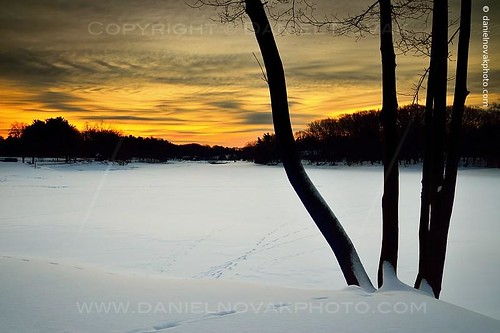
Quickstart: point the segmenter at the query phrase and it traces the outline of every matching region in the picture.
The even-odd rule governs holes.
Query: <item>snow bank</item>
[[[0,322],[3,332],[128,332],[132,333],[159,332],[309,332],[455,332],[500,332],[500,322],[481,315],[414,292],[398,290],[387,290],[369,294],[357,288],[348,288],[340,291],[291,289],[218,280],[181,280],[142,275],[127,275],[102,271],[94,268],[66,265],[55,262],[0,256]]]

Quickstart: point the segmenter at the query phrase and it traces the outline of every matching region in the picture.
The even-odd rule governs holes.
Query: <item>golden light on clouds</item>
[[[82,130],[86,123],[102,123],[132,135],[161,137],[176,143],[196,142],[209,145],[241,146],[272,130],[268,91],[258,64],[252,53],[259,54],[255,39],[247,25],[237,27],[215,23],[209,18],[215,14],[209,10],[195,10],[178,1],[163,0],[146,4],[129,1],[98,2],[85,0],[61,1],[40,1],[9,2],[0,15],[0,22],[4,37],[0,42],[0,135],[6,137],[11,123],[62,116]],[[294,130],[300,130],[313,120],[363,110],[380,108],[381,99],[379,46],[377,36],[358,41],[310,31],[300,36],[292,35],[276,36],[287,74],[290,106]],[[412,89],[429,60],[399,55],[397,68],[399,105],[411,103]],[[474,8],[469,83],[468,105],[481,105],[481,53],[478,20],[481,10]],[[499,101],[498,83],[491,81],[489,98],[492,104]],[[500,67],[496,62],[490,62],[490,76],[494,78]],[[329,7],[350,8],[349,3],[341,1],[337,4],[323,3]],[[454,61],[450,65],[450,103],[453,86]],[[490,52],[498,54],[499,42],[490,45]]]

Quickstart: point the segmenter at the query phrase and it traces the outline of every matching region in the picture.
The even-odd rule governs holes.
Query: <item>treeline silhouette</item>
[[[61,158],[68,162],[81,158],[125,162],[136,160],[150,162],[161,162],[173,159],[196,160],[226,160],[239,158],[239,149],[195,144],[176,145],[166,140],[151,137],[147,138],[122,135],[119,131],[102,125],[87,126],[81,132],[62,117],[47,119],[43,121],[35,119],[31,125],[17,123],[13,124],[6,139],[0,139],[0,156],[11,156],[29,158],[33,161],[37,158]]]
[[[127,136],[114,129],[101,125],[87,125],[81,132],[62,117],[35,120],[29,125],[18,123],[12,124],[7,138],[0,137],[0,156],[30,158],[33,163],[36,158],[56,158],[69,162],[81,158],[126,162],[134,160],[150,162],[161,162],[174,159],[187,160],[207,160],[211,161],[246,160],[261,164],[275,164],[280,162],[280,158],[275,135],[267,133],[242,148],[229,148],[221,146],[200,145],[195,143],[178,145],[163,139]],[[314,121],[308,124],[305,130],[296,133],[297,146],[302,158],[311,163],[324,164],[345,163],[349,165],[367,162],[374,164],[382,161],[382,142],[380,112],[372,110],[343,115],[335,119],[331,118]],[[500,167],[500,104],[493,104],[488,110],[466,107],[460,145],[463,165]],[[408,164],[420,162],[423,156],[424,128],[424,106],[412,105],[399,108],[398,114],[399,136],[403,138],[399,156],[400,163]]]
[[[349,165],[365,162],[382,163],[382,132],[380,120],[380,112],[372,110],[343,115],[335,119],[329,118],[311,122],[305,130],[296,133],[297,146],[302,158],[312,163],[328,163],[332,164],[343,162]],[[500,104],[494,104],[487,110],[469,107],[465,111],[460,146],[463,166],[470,165],[492,167],[500,167]],[[424,118],[425,106],[411,105],[399,108],[398,113],[399,135],[402,139],[399,156],[400,163],[408,164],[421,162],[423,156],[424,128]],[[267,133],[244,148],[256,163],[269,164],[279,163],[280,158],[275,135]],[[448,111],[448,122],[450,119],[451,107]]]

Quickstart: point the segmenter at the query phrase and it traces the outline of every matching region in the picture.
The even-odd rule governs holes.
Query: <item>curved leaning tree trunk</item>
[[[245,10],[252,23],[257,41],[263,57],[266,71],[270,94],[274,127],[285,170],[289,180],[295,191],[331,248],[335,255],[348,285],[357,285],[368,291],[374,291],[373,286],[367,274],[351,241],[338,220],[319,193],[307,175],[297,152],[289,115],[287,91],[284,71],[282,63],[266,13],[261,0],[245,0]]]

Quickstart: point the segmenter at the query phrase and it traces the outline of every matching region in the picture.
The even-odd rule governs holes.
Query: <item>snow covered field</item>
[[[213,309],[215,295],[228,302],[270,301],[278,309],[309,300],[318,306],[327,304],[328,300],[367,300],[369,308],[373,309],[391,295],[402,296],[407,303],[421,304],[423,297],[432,309],[442,307],[465,333],[468,329],[462,323],[469,313],[415,293],[386,291],[371,297],[356,289],[340,291],[345,285],[334,257],[289,185],[282,169],[238,162],[221,165],[194,163],[108,165],[104,164],[44,165],[37,169],[20,163],[0,163],[0,294],[10,297],[0,297],[0,326],[10,327],[12,332],[85,332],[116,331],[154,332],[172,329],[188,332],[221,332],[220,323],[238,312],[245,315],[227,325],[264,320],[271,332],[288,331],[271,325],[284,325],[290,317],[276,318],[236,309]],[[500,170],[470,169],[460,171],[454,214],[452,220],[442,296],[443,300],[500,320],[500,267],[498,263],[500,226],[498,199],[500,195]],[[343,223],[374,282],[380,245],[380,203],[382,184],[382,168],[378,166],[348,167],[308,167],[311,177]],[[112,315],[93,314],[91,321],[73,306],[78,301],[117,301],[116,295],[151,305],[155,295],[161,300],[161,290],[167,291],[175,302],[211,301],[211,310],[197,317],[190,311],[179,311],[173,320],[161,321],[161,313],[145,312],[138,322],[134,316],[120,315],[118,324]],[[416,274],[420,176],[419,167],[401,168],[401,244],[399,276],[403,282],[412,285]],[[301,315],[303,325],[293,324],[296,332],[323,330],[333,326],[323,320],[310,327],[320,314]],[[31,309],[30,297],[47,300],[47,307],[38,306],[39,315],[24,317]],[[475,320],[484,322],[488,331],[500,329],[500,323],[479,316]],[[393,328],[402,327],[410,320],[408,313],[398,315]],[[356,332],[365,326],[336,326],[338,332]],[[362,316],[374,332],[373,319],[357,311],[353,316]],[[59,320],[46,322],[54,307]],[[415,326],[407,331],[430,331]],[[361,318],[345,316],[338,322]],[[424,323],[431,317],[412,318]],[[63,289],[66,299],[55,297]],[[29,329],[45,322],[43,329]],[[78,293],[79,288],[88,291],[82,295]],[[23,323],[24,331],[15,323]]]

